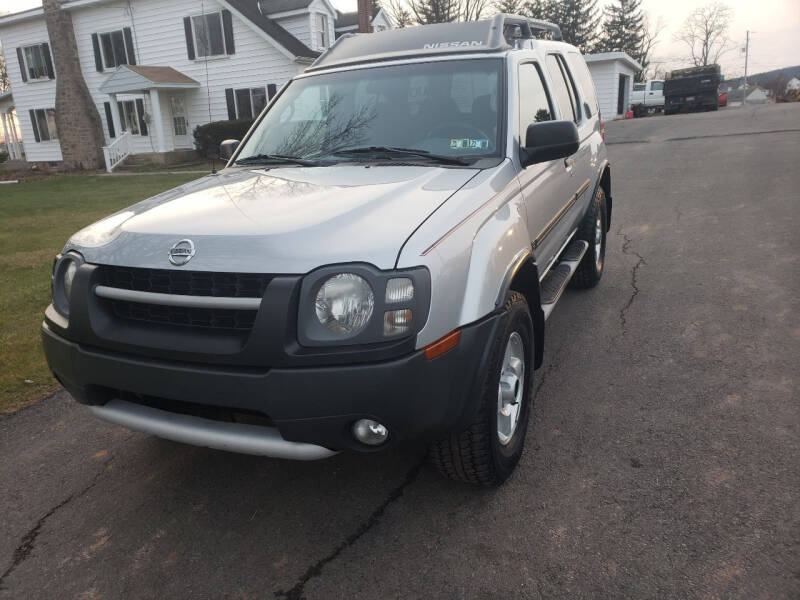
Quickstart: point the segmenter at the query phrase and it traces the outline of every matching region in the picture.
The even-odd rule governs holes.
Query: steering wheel
[[[477,133],[479,138],[491,140],[491,137],[477,127],[465,122],[452,121],[441,123],[433,127],[427,134],[426,140],[437,136],[433,135],[438,131],[445,128],[456,129],[463,129],[465,128],[472,131],[473,133]]]

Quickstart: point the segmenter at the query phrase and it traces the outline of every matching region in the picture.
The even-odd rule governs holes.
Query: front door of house
[[[169,95],[169,102],[171,117],[174,146],[176,149],[185,148],[191,148],[192,145],[185,105],[184,93],[177,93]]]

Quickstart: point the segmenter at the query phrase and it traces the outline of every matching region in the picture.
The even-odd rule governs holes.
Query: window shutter
[[[44,43],[40,45],[44,56],[46,70],[49,79],[55,79],[55,77],[52,59],[48,43]]]
[[[35,112],[32,108],[29,112],[33,130],[34,138],[36,142],[40,142],[41,140],[38,128]]]
[[[186,41],[188,60],[195,60],[195,53],[193,40],[192,25],[190,17],[184,17],[184,25]]]
[[[225,91],[227,107],[229,121],[236,119],[235,103],[234,98],[234,92],[232,88],[226,88]]]
[[[267,85],[267,89],[268,99],[271,100],[275,96],[277,91],[277,87],[276,84],[272,83]]]
[[[222,11],[222,18],[226,51],[228,55],[235,54],[235,49],[232,25],[232,17],[230,11],[223,9]]]
[[[144,104],[142,99],[136,99],[135,103],[138,116],[141,136],[147,136],[148,132],[147,125],[144,118]]]
[[[127,60],[127,64],[132,65],[136,65],[135,48],[133,43],[131,30],[128,26],[123,28],[124,39],[126,50]]]
[[[98,36],[95,32],[92,36],[92,43],[93,47],[96,70],[98,72],[103,72],[103,65],[102,56],[100,50],[99,40]]]
[[[104,107],[107,124],[109,136],[112,138],[115,138],[115,132],[112,115],[110,102],[104,102]]]
[[[28,79],[26,71],[26,67],[24,62],[22,48],[17,46],[16,50],[22,79],[23,82],[27,82]]]

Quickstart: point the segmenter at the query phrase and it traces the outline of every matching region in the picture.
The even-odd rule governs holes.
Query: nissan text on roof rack
[[[172,440],[231,451],[302,460],[322,459],[341,451],[375,452],[407,438],[428,441],[431,460],[445,476],[481,485],[499,485],[513,472],[522,452],[531,408],[534,371],[542,364],[546,321],[566,286],[591,289],[601,279],[611,212],[610,175],[598,106],[589,72],[577,48],[561,42],[558,26],[501,13],[490,20],[399,29],[367,35],[345,35],[272,99],[243,140],[222,143],[231,158],[224,170],[137,204],[75,233],[53,264],[53,303],[47,308],[41,334],[50,368],[66,389],[101,419]]]

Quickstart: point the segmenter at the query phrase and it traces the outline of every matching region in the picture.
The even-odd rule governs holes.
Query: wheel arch
[[[497,305],[498,309],[504,304],[506,294],[510,291],[516,291],[522,294],[525,298],[530,310],[534,328],[534,369],[538,369],[543,361],[544,333],[544,315],[541,305],[541,301],[539,281],[539,270],[531,251],[523,253],[507,273],[504,279],[504,284],[498,296]]]
[[[611,168],[610,163],[606,161],[603,167],[599,180],[599,184],[602,188],[605,194],[606,200],[606,230],[610,231],[612,208],[611,181]]]

